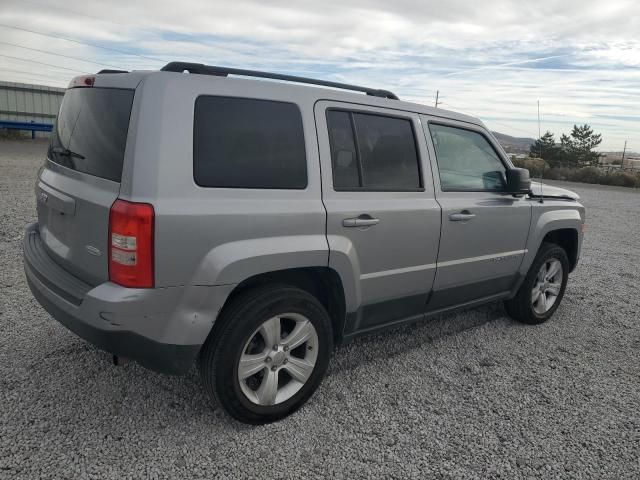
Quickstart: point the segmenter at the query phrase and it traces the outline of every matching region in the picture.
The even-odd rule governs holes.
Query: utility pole
[[[542,167],[540,175],[540,196],[539,203],[544,203],[544,199],[543,188],[542,180],[544,176],[545,167],[546,163],[542,157],[541,129],[540,116],[540,102],[541,101],[537,100],[537,109],[538,131],[539,135],[538,139],[539,147],[539,157],[542,162]]]
[[[624,167],[624,162],[626,150],[627,142],[627,140],[625,140],[623,151],[621,159],[621,171]]]
[[[435,108],[438,108],[439,100],[439,91],[438,89],[436,93]]]
[[[538,99],[537,104],[537,111],[538,129],[539,137],[538,135],[539,145],[539,158],[542,159],[542,151],[541,134],[540,113],[540,102]]]

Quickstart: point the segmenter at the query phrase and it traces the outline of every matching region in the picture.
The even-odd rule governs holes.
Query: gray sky
[[[541,100],[542,130],[568,134],[574,123],[588,123],[604,136],[601,149],[621,150],[626,138],[631,150],[640,151],[640,2],[623,0],[591,1],[516,0],[427,2],[418,0],[290,1],[128,0],[81,1],[3,0],[0,4],[0,80],[66,86],[73,75],[94,72],[101,68],[156,69],[173,59],[305,75],[393,90],[402,98],[432,105],[439,89],[443,107],[479,116],[490,128],[516,136],[537,137],[536,100]]]

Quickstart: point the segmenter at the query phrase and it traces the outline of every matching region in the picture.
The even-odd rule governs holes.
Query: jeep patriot
[[[321,383],[334,347],[367,332],[417,321],[448,311],[502,300],[512,318],[531,325],[547,321],[562,301],[569,274],[577,265],[583,236],[585,211],[574,192],[530,182],[528,170],[515,168],[490,131],[475,117],[401,101],[388,91],[284,75],[172,61],[159,71],[105,71],[75,78],[65,93],[44,163],[36,180],[37,223],[27,226],[23,244],[26,278],[35,298],[57,320],[79,336],[114,355],[115,360],[131,359],[161,373],[184,374],[197,362],[205,393],[241,422],[259,424],[281,419],[303,405]]]

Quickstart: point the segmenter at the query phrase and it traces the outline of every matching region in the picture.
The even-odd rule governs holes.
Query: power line
[[[525,134],[530,137],[536,137],[529,131],[525,130],[498,122],[494,120],[487,120],[487,123],[495,124],[512,130],[516,130],[520,132]],[[454,110],[462,112],[466,110],[466,109],[456,106],[446,102],[439,101],[439,105],[444,105]],[[483,116],[480,114],[476,115],[481,118]]]
[[[29,59],[20,58],[2,54],[0,54],[0,57],[8,58],[9,59],[27,62],[38,64],[54,68],[57,68],[75,72],[83,74],[88,72],[65,67],[50,64]]]
[[[55,11],[64,11],[80,16],[97,20],[102,22],[111,23],[118,26],[129,28],[130,26],[122,23],[116,22],[112,20],[95,16],[81,12],[57,5],[53,8],[49,5],[39,3],[27,0],[20,0],[20,3],[25,3],[30,4],[36,6],[40,8],[49,8]]]
[[[100,66],[104,66],[114,68],[121,68],[111,64],[106,64],[78,57],[70,56],[56,53],[49,51],[24,46],[8,42],[0,41],[0,44],[2,44],[24,49],[56,56],[85,62]]]
[[[109,47],[82,41],[59,35],[49,33],[45,33],[25,28],[0,23],[0,27],[22,31],[47,37],[59,39],[74,43],[117,53],[130,56],[134,56],[156,62],[167,62],[170,60],[150,57]]]
[[[506,124],[503,124],[494,120],[489,120],[486,122],[496,124],[505,128],[511,129],[512,130],[516,130],[521,133],[525,133],[527,135],[532,138],[536,137],[535,136],[534,133],[532,136],[532,132],[524,130],[520,128],[511,126]]]
[[[40,78],[43,76],[37,73],[37,72],[13,69],[10,68],[0,67],[2,73],[7,72],[23,74],[25,74]],[[68,77],[57,77],[57,79],[62,80],[68,80]],[[61,73],[60,73],[60,75],[65,75]],[[51,77],[48,74],[47,77]]]

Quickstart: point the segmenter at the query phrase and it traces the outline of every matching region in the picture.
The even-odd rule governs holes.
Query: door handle
[[[380,220],[372,217],[368,215],[362,215],[355,218],[350,218],[344,219],[342,223],[344,227],[365,227],[372,226],[378,224]]]
[[[449,215],[450,222],[451,221],[459,221],[463,222],[468,221],[472,219],[477,215],[473,214],[467,210],[463,210],[462,212],[458,213],[453,213]]]

